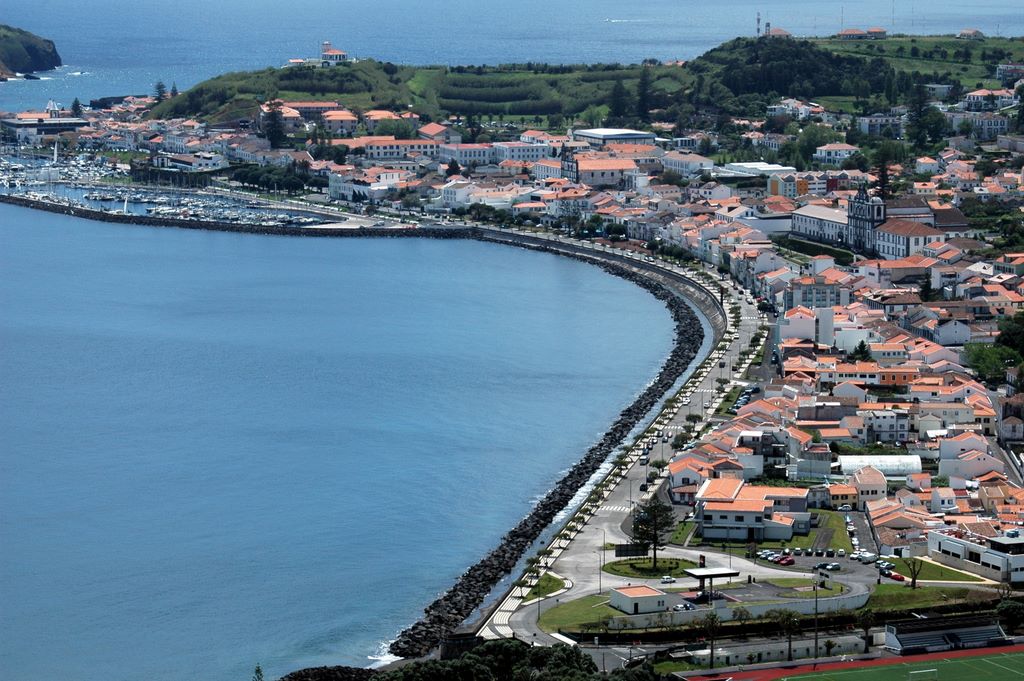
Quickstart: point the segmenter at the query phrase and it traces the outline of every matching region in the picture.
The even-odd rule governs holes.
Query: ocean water
[[[688,0],[643,0],[629,4],[616,0],[450,0],[440,5],[410,0],[179,0],[3,0],[0,20],[54,40],[66,66],[43,76],[49,80],[0,82],[0,111],[42,107],[50,97],[68,106],[76,95],[83,101],[102,96],[151,93],[157,80],[184,88],[223,72],[282,65],[288,58],[318,56],[320,41],[327,40],[356,56],[412,64],[487,64],[534,61],[561,63],[600,62],[638,62],[645,58],[690,59],[732,37],[755,34],[757,16],[797,35],[828,35],[846,27],[882,26],[899,33],[954,33],[971,26],[991,35],[1024,35],[1024,12],[1016,0],[977,0],[968,7],[955,0],[862,0],[858,2],[809,0],[727,0],[711,3]]]
[[[247,680],[258,661],[271,678],[304,666],[344,663],[362,666],[500,538],[591,444],[656,373],[672,342],[672,322],[665,308],[648,293],[599,269],[555,256],[470,241],[301,239],[111,225],[0,205],[0,638],[0,677],[6,681],[64,678],[80,681]]]

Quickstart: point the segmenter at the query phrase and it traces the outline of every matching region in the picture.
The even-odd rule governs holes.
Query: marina
[[[17,157],[0,157],[0,194],[19,196],[35,201],[71,208],[81,208],[113,214],[160,217],[180,220],[214,222],[271,227],[286,226],[311,226],[323,224],[325,218],[299,210],[283,210],[272,201],[256,198],[230,196],[212,189],[186,189],[127,184],[128,178],[124,170],[85,158],[77,158],[64,164]]]

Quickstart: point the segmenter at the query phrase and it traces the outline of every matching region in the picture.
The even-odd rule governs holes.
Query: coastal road
[[[571,582],[571,588],[566,592],[525,604],[514,592],[502,602],[480,631],[483,637],[494,638],[515,636],[550,645],[559,640],[539,630],[537,623],[540,613],[566,599],[572,599],[639,582],[601,572],[601,564],[612,554],[603,548],[609,544],[627,543],[631,540],[624,529],[630,527],[632,509],[663,488],[666,480],[663,476],[644,493],[639,490],[653,468],[638,464],[640,450],[634,449],[630,452],[634,464],[623,479],[606,495],[595,514],[568,544],[557,540],[552,545],[551,570]],[[747,293],[733,289],[731,282],[719,281],[728,288],[724,306],[727,310],[733,304],[740,305],[740,322],[725,331],[728,347],[720,350],[712,343],[708,362],[685,383],[680,395],[689,396],[690,406],[663,411],[654,421],[670,442],[672,433],[681,432],[689,412],[703,416],[700,428],[710,425],[709,417],[719,405],[729,387],[720,390],[717,380],[722,377],[732,382],[741,381],[749,361],[740,362],[739,356],[764,321]],[[717,554],[706,554],[708,566],[731,567],[756,578],[775,576],[792,577],[794,572],[756,564],[741,558]],[[637,269],[654,270],[652,277],[670,283],[675,276],[694,276],[690,271],[662,261],[652,263],[639,256],[628,256],[619,252],[620,259],[633,260]],[[660,556],[698,561],[700,552],[690,549],[670,547],[658,552]],[[671,445],[659,437],[659,444],[649,453],[652,460],[662,457],[668,461],[672,455]],[[595,248],[593,244],[552,235],[548,239],[584,248]],[[688,294],[678,286],[669,287],[685,299]],[[672,586],[685,588],[689,583],[684,580]],[[713,270],[707,275],[719,279]],[[658,579],[647,581],[657,585]]]

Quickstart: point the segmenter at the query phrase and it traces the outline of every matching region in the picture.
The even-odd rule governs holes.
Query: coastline
[[[606,272],[625,279],[645,289],[666,305],[675,322],[675,341],[657,376],[622,412],[604,434],[519,523],[502,537],[497,547],[465,571],[446,592],[425,608],[423,617],[401,632],[390,648],[391,652],[404,658],[422,657],[434,650],[472,615],[500,581],[515,568],[525,552],[548,527],[635,426],[643,419],[693,362],[705,334],[690,301],[661,281],[654,280],[654,267],[630,268],[613,260],[626,261],[626,257],[607,253],[603,255],[567,244],[545,243],[542,238],[476,227],[427,227],[408,229],[271,227],[117,214],[41,202],[16,196],[2,195],[0,202],[106,222],[283,236],[302,236],[466,238],[492,242],[560,255],[601,267]]]

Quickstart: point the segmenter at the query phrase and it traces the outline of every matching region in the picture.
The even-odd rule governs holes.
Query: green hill
[[[0,24],[0,75],[9,76],[15,73],[25,73],[49,70],[60,66],[62,62],[53,42],[23,30]]]
[[[970,45],[952,38],[898,37],[854,43],[832,39],[803,40],[738,38],[717,47],[685,65],[622,65],[618,64],[574,65],[525,64],[488,67],[405,66],[368,60],[326,68],[296,67],[226,74],[204,82],[153,109],[154,117],[199,116],[213,121],[253,115],[259,102],[267,98],[336,100],[353,109],[385,108],[400,110],[410,108],[435,118],[447,114],[530,117],[570,115],[600,120],[612,112],[612,122],[626,122],[636,114],[637,86],[646,68],[649,84],[648,106],[656,120],[687,122],[697,114],[763,115],[765,106],[781,96],[821,99],[842,108],[851,108],[854,101],[895,104],[914,82],[959,82],[966,89],[990,78],[996,63],[1006,59],[1024,60],[1024,43],[1019,39],[991,39]]]

